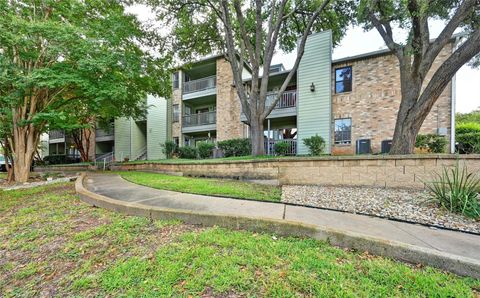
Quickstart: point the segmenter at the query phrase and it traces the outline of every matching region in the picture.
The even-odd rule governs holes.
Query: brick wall
[[[241,105],[234,87],[233,86],[233,76],[229,62],[223,58],[219,58],[216,63],[217,81],[217,97],[216,101],[217,117],[217,140],[220,141],[230,139],[243,137],[244,125],[240,120]]]
[[[379,56],[350,62],[334,64],[332,68],[332,80],[335,81],[335,68],[346,66],[352,66],[353,79],[352,92],[335,94],[335,85],[333,81],[332,100],[332,118],[352,118],[352,145],[333,145],[332,154],[355,154],[355,140],[365,138],[371,139],[371,143],[373,152],[381,152],[381,140],[392,139],[401,98],[400,73],[397,58],[392,54]],[[448,141],[450,136],[451,98],[451,84],[449,84],[438,100],[425,120],[420,133],[437,133],[437,128],[443,127],[448,129]],[[426,83],[439,66],[447,59],[451,52],[451,43],[444,48],[435,61],[426,79]]]
[[[424,188],[424,182],[431,181],[435,173],[440,173],[444,166],[454,166],[457,162],[461,165],[466,165],[470,172],[480,172],[480,155],[464,156],[458,159],[455,155],[413,155],[411,156],[347,156],[315,158],[287,158],[267,160],[239,161],[212,161],[201,163],[182,164],[166,163],[154,163],[121,165],[115,166],[112,170],[143,170],[180,173],[190,176],[215,177],[245,179],[278,179],[281,185],[320,185],[377,186],[391,188]]]
[[[178,104],[180,113],[178,122],[173,122],[172,123],[172,138],[178,137],[180,142],[180,145],[183,145],[183,140],[182,136],[181,129],[182,116],[184,112],[183,110],[182,97],[182,93],[181,89],[183,84],[183,79],[182,79],[180,84],[180,88],[174,89],[172,93],[172,106]],[[173,121],[173,117],[172,116],[171,120]],[[180,74],[181,78],[183,74]],[[173,107],[172,109],[171,108],[173,114]]]

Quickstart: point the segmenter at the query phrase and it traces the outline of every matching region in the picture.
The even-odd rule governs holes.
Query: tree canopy
[[[180,59],[188,61],[194,57],[214,53],[223,53],[230,63],[237,94],[249,126],[253,155],[264,155],[264,121],[271,112],[291,81],[302,58],[307,37],[313,32],[332,30],[334,43],[338,43],[345,33],[352,16],[352,1],[343,0],[331,1],[327,0],[317,1],[288,0],[250,1],[236,0],[232,1],[220,0],[144,0],[155,9],[159,19],[170,31],[170,46]],[[274,53],[279,50],[290,52],[297,47],[297,54],[294,66],[277,93],[276,98],[270,103],[266,102],[270,68]],[[251,85],[245,86],[241,76],[246,67],[251,74]]]
[[[72,117],[87,114],[113,117],[142,113],[141,104],[148,94],[165,95],[170,91],[168,69],[170,58],[155,52],[153,41],[157,39],[157,34],[145,27],[132,15],[126,13],[124,5],[121,1],[98,0],[94,1],[66,0],[58,1],[48,0],[14,1],[0,0],[0,116],[1,126],[9,127],[9,131],[3,132],[4,144],[8,143],[12,150],[14,161],[15,177],[21,181],[27,179],[32,156],[38,144],[40,135],[43,131],[71,123]]]
[[[413,153],[416,137],[425,119],[438,99],[460,67],[470,62],[476,65],[480,56],[480,2],[476,0],[440,0],[436,1],[424,0],[360,0],[358,8],[358,22],[362,24],[367,31],[374,28],[378,31],[387,46],[398,59],[401,79],[402,98],[398,114],[391,153],[404,154]],[[431,78],[427,80],[427,75],[431,72],[433,64],[443,49],[454,42],[451,53],[432,74]],[[429,25],[432,19],[442,20],[446,23],[439,36],[432,40]],[[394,34],[395,25],[407,32],[407,37],[403,40]],[[454,43],[459,36],[453,34],[458,31],[462,32],[462,40],[458,43]]]

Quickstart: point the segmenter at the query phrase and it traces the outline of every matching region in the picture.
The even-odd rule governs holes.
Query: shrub
[[[456,140],[458,144],[458,149],[459,153],[463,154],[480,153],[480,123],[468,122],[466,123],[461,123],[457,125],[456,130]]]
[[[316,135],[309,138],[304,139],[303,142],[305,146],[307,146],[308,149],[310,153],[310,155],[314,156],[318,156],[322,154],[324,150],[325,146],[325,142],[323,138],[320,136]]]
[[[64,164],[68,164],[77,162],[77,160],[69,156],[65,155],[50,155],[45,157],[44,157],[43,161],[44,159],[45,164],[49,165]]]
[[[175,153],[177,149],[177,145],[172,141],[166,141],[165,143],[161,145],[163,149],[162,148],[162,152],[166,155],[167,158],[172,158],[173,154]]]
[[[198,149],[195,147],[186,146],[184,147],[179,147],[178,149],[180,158],[189,159],[196,159],[198,155]]]
[[[227,140],[218,142],[218,147],[222,150],[225,157],[238,156],[245,156],[250,155],[251,151],[251,144],[249,139],[230,139],[232,140]]]
[[[456,125],[456,134],[473,133],[480,133],[480,123],[472,122],[467,122],[463,123],[460,123]]]
[[[420,135],[421,134],[417,135],[415,147],[419,148],[428,152],[435,153],[444,153],[447,142],[446,138],[443,136],[438,135],[434,134],[430,134]]]
[[[437,174],[434,181],[426,184],[429,191],[430,191],[433,201],[435,201],[445,208],[452,212],[456,212],[471,217],[476,218],[480,218],[480,200],[479,196],[480,178],[473,173],[469,173],[466,167],[460,170],[458,164],[453,168],[443,168],[442,174]]]
[[[206,142],[202,142],[197,145],[198,150],[198,153],[200,158],[204,159],[209,158],[212,156],[212,152],[215,147],[216,146],[212,143]]]
[[[288,142],[284,141],[280,141],[280,142],[275,143],[274,150],[276,155],[283,156],[287,155],[290,147],[290,145]]]

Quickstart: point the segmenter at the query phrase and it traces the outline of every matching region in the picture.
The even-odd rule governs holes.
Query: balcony
[[[290,90],[284,92],[275,107],[267,118],[268,119],[288,117],[297,116],[297,90]],[[275,99],[277,92],[271,92],[267,94],[266,103],[266,107],[268,107],[272,104]],[[241,121],[246,121],[246,117],[242,111],[241,117]]]
[[[282,96],[277,103],[275,107],[275,109],[293,108],[296,107],[297,99],[297,91],[295,90],[288,90],[290,91],[285,91],[282,95]],[[275,99],[277,94],[276,92],[272,92],[267,94],[266,105],[267,107],[270,106]]]
[[[106,141],[110,141],[114,140],[114,128],[112,124],[112,127],[109,129],[108,130],[100,129],[97,128],[95,132],[95,138],[97,142]]]
[[[49,138],[49,143],[54,143],[65,142],[65,132],[62,130],[52,130],[48,132]]]
[[[216,112],[215,111],[211,112],[207,112],[188,115],[184,115],[182,118],[182,132],[194,132],[214,130],[216,129]]]
[[[192,80],[184,83],[183,90],[183,100],[189,99],[216,94],[216,76],[211,76],[195,80]]]

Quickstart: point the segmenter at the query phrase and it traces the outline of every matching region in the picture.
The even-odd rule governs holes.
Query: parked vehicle
[[[0,154],[0,172],[6,172],[7,170],[6,163],[6,159],[4,155]],[[11,160],[9,163],[10,167],[11,165]]]
[[[7,170],[6,166],[5,157],[2,155],[0,155],[0,172],[6,172]]]

